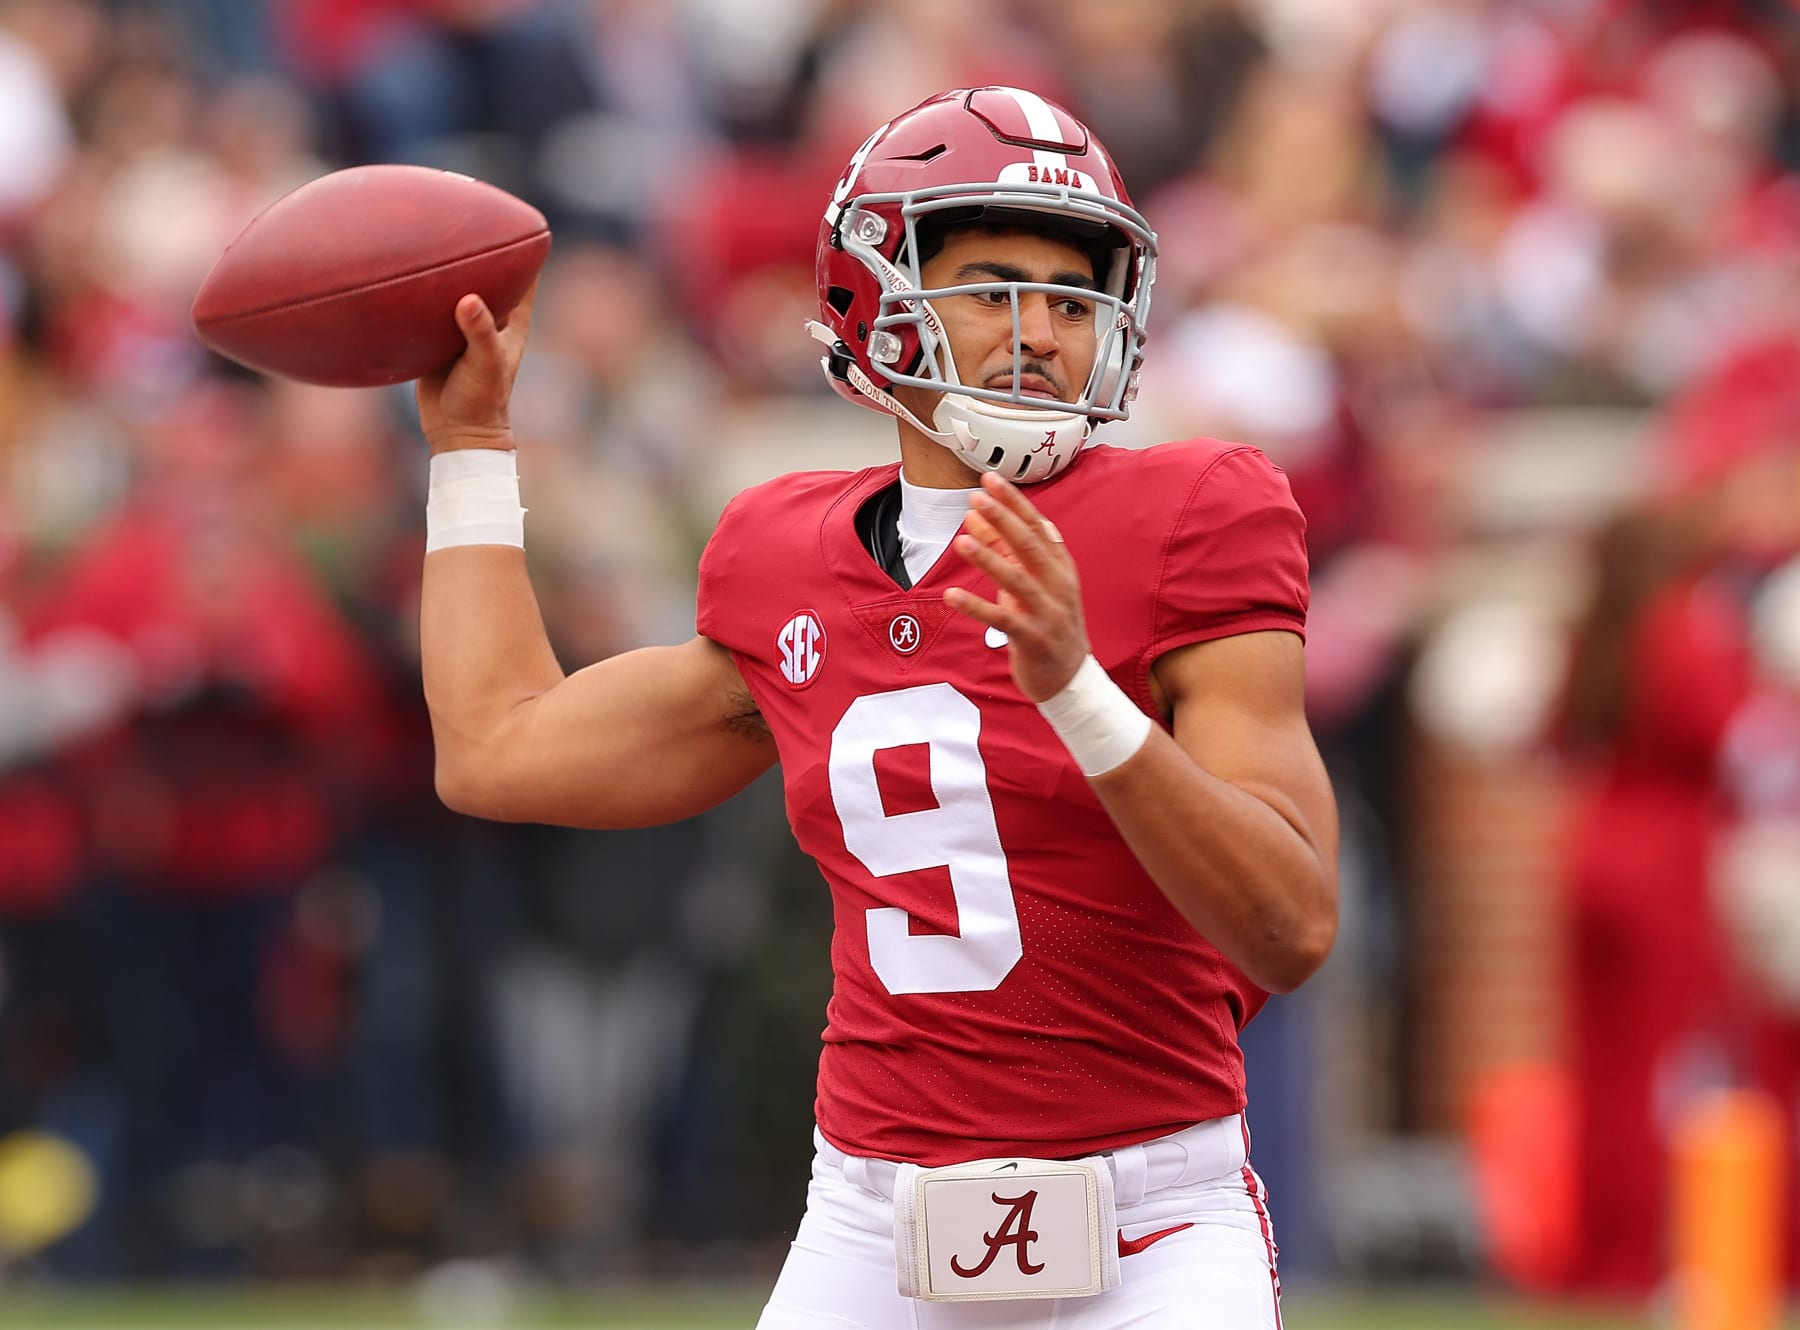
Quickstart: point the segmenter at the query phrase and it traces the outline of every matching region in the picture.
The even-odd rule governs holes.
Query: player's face
[[[1060,237],[1040,232],[968,229],[950,232],[941,250],[924,265],[920,278],[932,289],[983,282],[1034,282],[1097,289],[1092,263],[1080,248]],[[1019,293],[1019,388],[1023,396],[1064,401],[1075,401],[1086,388],[1097,354],[1094,300],[1025,290]],[[1015,386],[1013,313],[1007,291],[941,297],[932,302],[945,328],[962,384],[1010,392]]]

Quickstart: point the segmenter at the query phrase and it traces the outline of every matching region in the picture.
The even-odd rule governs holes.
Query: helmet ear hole
[[[847,316],[855,298],[855,293],[848,288],[840,285],[832,285],[827,292],[827,302],[836,313],[841,317]]]

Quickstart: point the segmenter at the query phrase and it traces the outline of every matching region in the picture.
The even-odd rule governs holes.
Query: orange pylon
[[[1721,1090],[1702,1095],[1684,1110],[1676,1124],[1671,1154],[1673,1174],[1671,1195],[1673,1296],[1678,1330],[1776,1330],[1781,1312],[1781,1263],[1786,1164],[1779,1100],[1757,1090]]]

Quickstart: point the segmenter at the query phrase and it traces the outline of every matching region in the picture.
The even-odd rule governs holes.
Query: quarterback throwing
[[[1271,992],[1291,991],[1322,964],[1337,930],[1336,823],[1331,791],[1301,707],[1307,576],[1302,520],[1282,474],[1254,449],[1202,438],[1131,451],[1093,441],[1095,426],[1125,417],[1136,390],[1157,242],[1092,132],[1065,110],[1022,88],[947,91],[878,128],[854,154],[823,212],[817,265],[822,365],[839,395],[896,418],[898,461],[864,471],[793,474],[743,492],[726,509],[702,559],[696,636],[684,645],[626,652],[565,677],[547,643],[527,575],[508,401],[529,325],[529,301],[501,330],[476,296],[457,307],[468,351],[418,391],[433,456],[423,616],[424,672],[445,802],[478,816],[609,828],[674,820],[711,807],[779,761],[793,830],[833,893],[833,989],[819,1070],[813,1180],[791,1252],[760,1323],[766,1330],[994,1327],[1279,1326],[1273,1223],[1250,1157],[1240,1033]]]

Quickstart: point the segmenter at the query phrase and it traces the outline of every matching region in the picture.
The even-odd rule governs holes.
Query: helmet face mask
[[[1156,237],[1125,197],[1123,185],[1097,141],[1070,114],[1021,89],[987,88],[943,93],[884,126],[857,150],[826,211],[819,242],[818,274],[822,321],[813,334],[833,348],[822,362],[835,390],[851,400],[902,416],[978,470],[993,469],[1025,482],[1049,478],[1070,463],[1097,421],[1125,419],[1135,392],[1154,272]],[[921,234],[965,226],[1045,231],[1105,260],[1095,289],[1031,281],[991,281],[927,288],[921,276]],[[1021,297],[1026,293],[1078,298],[1094,307],[1095,361],[1074,401],[1050,402],[1020,390],[1025,355],[1019,339]],[[1011,389],[992,389],[963,383],[934,300],[1002,292],[1012,308],[1014,365]],[[895,386],[943,393],[929,426],[914,416],[891,395]]]

